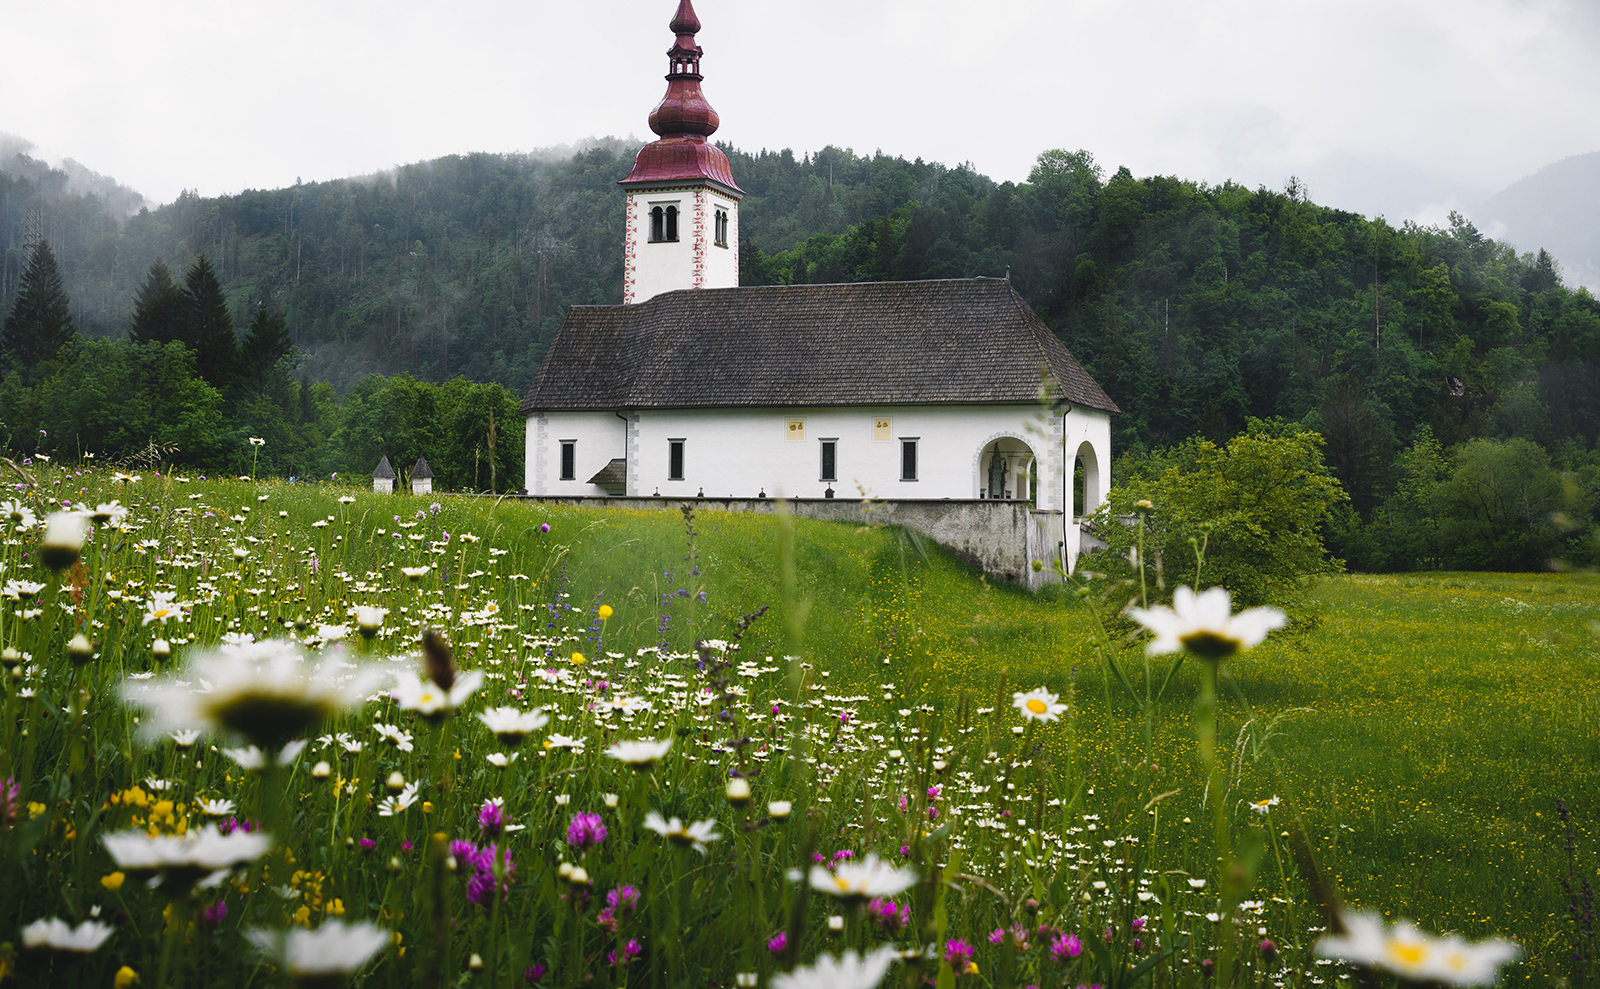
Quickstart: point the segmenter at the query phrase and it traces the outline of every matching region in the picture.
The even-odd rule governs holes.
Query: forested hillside
[[[1548,254],[1518,255],[1457,217],[1448,230],[1402,227],[1316,205],[1293,180],[1283,192],[1105,172],[1084,152],[1046,151],[1025,183],[996,183],[970,169],[829,148],[814,154],[728,152],[747,196],[741,207],[741,272],[745,284],[1007,275],[1123,408],[1114,441],[1134,455],[1200,435],[1220,441],[1240,431],[1249,417],[1280,417],[1315,427],[1352,503],[1335,541],[1357,564],[1420,566],[1417,552],[1391,559],[1397,497],[1408,489],[1422,526],[1438,512],[1452,477],[1460,450],[1534,449],[1538,489],[1496,494],[1478,514],[1487,528],[1591,512],[1600,412],[1600,304],[1588,292],[1567,290]],[[337,411],[341,394],[374,372],[436,383],[460,377],[522,393],[567,306],[620,301],[622,195],[616,185],[634,149],[609,140],[570,156],[460,156],[404,167],[383,175],[208,199],[193,196],[126,218],[32,176],[0,172],[0,316],[17,298],[30,210],[54,248],[79,332],[122,339],[135,327],[136,301],[164,291],[153,265],[164,263],[171,286],[206,257],[241,340],[262,311],[281,320],[287,337],[275,408],[285,423],[312,415],[315,383],[333,384],[320,401]],[[40,399],[17,401],[20,378],[1,404],[16,441]],[[192,340],[197,366],[238,420],[235,385],[203,370],[198,337]],[[362,466],[328,453],[317,466],[350,470]],[[182,338],[156,330],[145,347]],[[1524,544],[1522,566],[1539,557]]]

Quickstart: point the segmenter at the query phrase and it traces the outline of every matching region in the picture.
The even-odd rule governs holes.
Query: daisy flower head
[[[367,638],[373,637],[381,627],[388,610],[371,606],[359,606],[354,610],[358,629],[363,636]]]
[[[89,954],[99,949],[115,930],[111,926],[91,920],[74,927],[57,917],[38,920],[22,928],[21,935],[24,948],[30,950],[45,949],[58,952],[76,954]]]
[[[417,783],[413,782],[404,785],[399,793],[387,797],[380,803],[378,811],[379,816],[386,817],[398,816],[418,801],[419,795],[419,788]]]
[[[163,625],[170,619],[182,620],[182,609],[185,605],[177,600],[176,592],[155,592],[148,603],[142,624],[147,626],[153,621],[160,621]]]
[[[1055,721],[1068,710],[1067,705],[1059,703],[1058,695],[1049,692],[1042,687],[1029,692],[1013,694],[1013,703],[1025,719],[1043,721]]]
[[[484,676],[483,671],[473,670],[456,675],[448,690],[429,678],[420,678],[407,674],[399,674],[390,696],[401,709],[414,711],[426,719],[438,721],[460,706],[483,684]]]
[[[295,928],[284,931],[258,929],[247,932],[249,938],[262,953],[286,971],[297,985],[342,984],[342,980],[356,971],[390,942],[391,934],[366,921],[347,923],[331,918],[315,930]]]
[[[327,717],[360,706],[385,673],[376,666],[353,667],[335,660],[308,661],[295,644],[286,640],[266,640],[254,643],[229,645],[192,655],[187,671],[148,681],[129,680],[124,687],[124,700],[152,712],[142,727],[151,738],[172,731],[198,727],[237,734],[263,750],[280,750],[292,739],[310,734],[315,726]]]
[[[618,741],[607,750],[606,755],[621,762],[637,771],[647,771],[663,758],[671,748],[673,741],[670,737],[659,741],[644,740]]]
[[[1374,912],[1342,912],[1344,934],[1320,937],[1314,949],[1318,956],[1340,960],[1359,966],[1384,970],[1409,981],[1431,981],[1463,986],[1492,985],[1496,983],[1500,966],[1516,959],[1520,954],[1519,945],[1503,939],[1493,938],[1474,943],[1453,935],[1442,938],[1430,936],[1403,919],[1389,926]]]
[[[105,834],[101,841],[120,870],[130,875],[153,878],[152,885],[171,895],[186,895],[201,881],[218,872],[224,872],[258,859],[270,849],[272,842],[270,836],[258,831],[233,830],[225,836],[216,825],[208,825],[179,835],[150,835],[139,829]]]
[[[508,748],[514,748],[520,745],[526,736],[548,724],[549,716],[539,709],[526,712],[514,707],[504,706],[488,709],[479,713],[478,717],[497,738],[501,745]]]
[[[1258,801],[1251,801],[1249,805],[1252,811],[1264,816],[1268,814],[1273,807],[1279,805],[1280,801],[1279,797],[1275,796]]]
[[[396,750],[403,752],[413,752],[413,736],[395,726],[382,723],[374,724],[374,729],[382,740],[389,742]]]
[[[1153,633],[1154,637],[1146,648],[1149,655],[1185,652],[1205,660],[1219,662],[1259,644],[1271,631],[1284,627],[1287,618],[1280,609],[1265,606],[1248,609],[1235,615],[1231,613],[1231,603],[1228,591],[1221,587],[1213,587],[1198,594],[1186,586],[1180,586],[1174,594],[1173,605],[1129,609],[1129,617]]]
[[[722,834],[715,831],[716,821],[709,819],[686,825],[676,815],[669,820],[664,820],[658,812],[651,811],[644,821],[645,827],[681,847],[690,847],[704,855],[707,843],[722,839]]]
[[[841,861],[832,872],[821,865],[813,865],[809,875],[810,886],[821,892],[848,901],[863,901],[876,897],[890,898],[903,892],[918,882],[915,871],[898,869],[870,853],[860,861]]]
[[[91,521],[98,525],[109,525],[113,527],[120,527],[128,514],[128,509],[115,500],[105,503],[100,503],[92,512],[88,512]]]
[[[878,986],[897,956],[897,950],[891,945],[884,945],[862,958],[853,950],[845,952],[837,958],[825,952],[818,956],[811,966],[797,968],[790,972],[774,976],[770,983],[773,989],[873,989]]]
[[[39,542],[39,558],[47,567],[59,571],[69,569],[78,560],[88,533],[88,517],[78,512],[56,512],[45,518],[46,530]]]

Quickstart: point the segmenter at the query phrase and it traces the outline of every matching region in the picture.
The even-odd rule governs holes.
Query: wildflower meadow
[[[1291,624],[1273,608],[1235,611],[1224,588],[1178,589],[1171,602],[1108,614],[1088,579],[1037,596],[992,584],[939,551],[889,531],[750,514],[602,512],[487,498],[387,496],[329,486],[2,460],[7,538],[0,556],[0,980],[24,986],[1037,986],[1292,986],[1527,981],[1593,984],[1592,824],[1600,741],[1593,576],[1329,578],[1312,591],[1310,619]]]

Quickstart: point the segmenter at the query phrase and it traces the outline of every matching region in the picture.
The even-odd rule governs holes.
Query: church
[[[835,499],[964,503],[1003,502],[1029,510],[1055,561],[1070,569],[1079,553],[1080,521],[1102,503],[1110,477],[1110,416],[1119,409],[1004,278],[739,287],[739,188],[725,152],[709,141],[720,120],[702,93],[697,19],[690,0],[681,0],[673,20],[666,94],[648,118],[658,139],[642,148],[622,185],[626,198],[623,305],[571,308],[526,395],[526,489],[532,497],[644,499]]]

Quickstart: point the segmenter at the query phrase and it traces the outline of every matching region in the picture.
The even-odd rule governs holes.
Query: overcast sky
[[[1320,203],[1427,222],[1565,156],[1600,150],[1600,2],[1587,0],[994,0],[698,0],[707,96],[724,120],[718,137],[746,150],[839,146],[973,166],[998,180],[1023,180],[1040,150],[1086,148],[1107,168],[1280,188],[1296,173]],[[33,141],[41,157],[74,159],[163,203],[187,187],[213,195],[365,173],[451,153],[527,151],[596,136],[647,135],[646,116],[661,94],[675,0],[456,0],[276,0],[272,3],[178,0],[139,5],[122,0],[0,0],[0,129]]]

